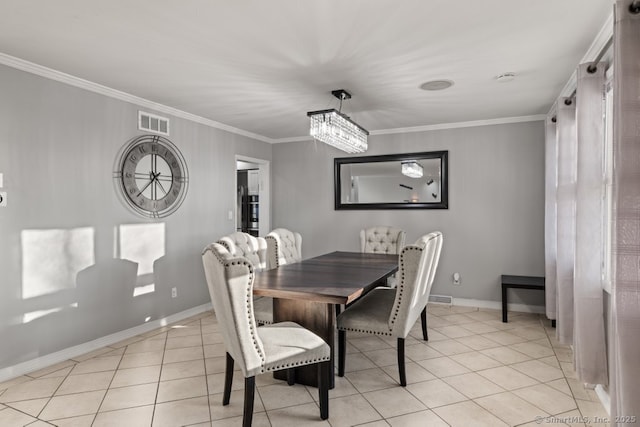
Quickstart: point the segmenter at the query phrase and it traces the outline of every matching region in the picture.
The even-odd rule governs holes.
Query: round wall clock
[[[156,135],[144,135],[135,138],[124,146],[116,162],[114,174],[115,183],[122,198],[132,210],[143,217],[158,218],[168,216],[179,208],[186,195],[188,186],[188,173],[185,160],[177,147],[166,138]]]

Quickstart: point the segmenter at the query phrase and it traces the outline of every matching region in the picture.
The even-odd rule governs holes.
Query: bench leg
[[[507,287],[504,286],[504,283],[502,286],[502,322],[506,323],[508,322],[507,315]]]

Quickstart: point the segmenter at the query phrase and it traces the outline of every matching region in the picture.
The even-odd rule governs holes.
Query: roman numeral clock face
[[[180,152],[168,139],[154,135],[144,135],[134,139],[123,148],[117,162],[114,178],[122,199],[135,212],[141,216],[155,218],[164,217],[171,214],[180,206],[186,195],[188,184],[188,174],[185,161]]]

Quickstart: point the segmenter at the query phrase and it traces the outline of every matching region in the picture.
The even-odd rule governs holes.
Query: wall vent
[[[430,295],[428,301],[430,302],[443,304],[447,304],[451,305],[453,301],[452,296],[440,295]]]
[[[141,111],[138,111],[138,129],[168,136],[169,134],[169,119],[164,117],[159,116],[149,113]]]

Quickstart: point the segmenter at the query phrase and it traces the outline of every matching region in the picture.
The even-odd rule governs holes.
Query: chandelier
[[[367,140],[369,132],[350,119],[347,115],[341,113],[342,105],[342,101],[352,97],[346,90],[341,89],[330,92],[341,101],[339,110],[331,109],[308,112],[307,115],[310,119],[310,135],[316,139],[327,144],[335,147],[348,153],[361,153],[366,151],[368,147]]]
[[[401,170],[402,174],[408,177],[413,178],[421,178],[423,175],[423,167],[416,161],[407,161],[401,163]]]

